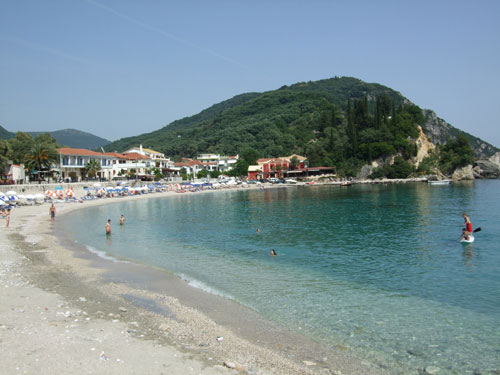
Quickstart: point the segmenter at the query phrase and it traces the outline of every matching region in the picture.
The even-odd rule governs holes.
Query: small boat
[[[428,184],[433,185],[450,185],[452,181],[452,180],[430,180],[429,179]]]
[[[292,179],[285,179],[285,183],[290,184],[296,184],[297,182],[296,180]]]
[[[461,238],[460,242],[465,244],[469,243],[473,243],[475,239],[476,238],[472,235],[471,236],[470,234],[468,239],[462,238]]]
[[[352,182],[348,181],[345,181],[341,183],[340,186],[345,187],[347,187],[352,186]]]

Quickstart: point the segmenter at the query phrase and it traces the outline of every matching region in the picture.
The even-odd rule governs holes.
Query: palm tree
[[[41,171],[44,167],[48,169],[50,168],[52,164],[57,162],[58,158],[57,152],[55,148],[49,147],[37,142],[32,145],[29,152],[26,156],[26,164],[32,169],[37,171]]]
[[[94,177],[96,176],[97,172],[101,170],[101,166],[99,162],[95,159],[90,159],[88,163],[85,166],[85,171],[87,175],[87,176]]]

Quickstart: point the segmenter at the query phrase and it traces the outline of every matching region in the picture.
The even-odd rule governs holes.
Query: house
[[[203,168],[211,171],[216,170],[221,172],[225,172],[229,171],[234,168],[235,165],[239,158],[238,154],[237,156],[222,156],[219,154],[214,154],[207,153],[203,154],[199,154],[196,159],[201,162],[202,162],[205,167]]]
[[[248,168],[248,178],[249,180],[253,180],[262,179],[262,165],[250,165]]]
[[[162,153],[151,149],[145,148],[144,149],[141,143],[138,147],[134,147],[122,153],[125,154],[139,154],[150,158],[152,162],[150,167],[155,167],[160,169],[164,177],[178,177],[180,174],[180,168],[175,167],[175,163],[173,162]]]
[[[181,162],[178,162],[174,164],[175,168],[184,169],[185,169],[186,173],[186,174],[190,174],[194,176],[196,176],[197,173],[203,169],[203,163],[200,161],[187,158],[183,158]]]
[[[64,180],[70,179],[69,180],[77,182],[87,178],[85,167],[90,160],[96,160],[101,167],[101,170],[97,171],[96,178],[110,180],[113,175],[113,161],[116,156],[108,155],[104,153],[83,149],[73,148],[59,148],[57,150],[59,157],[59,162],[55,169],[59,172],[60,177]]]
[[[262,158],[257,160],[257,164],[262,167],[262,178],[283,178],[283,171],[289,169],[290,161],[286,158]]]

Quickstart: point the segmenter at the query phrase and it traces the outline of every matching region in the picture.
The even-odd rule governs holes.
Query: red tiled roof
[[[57,149],[58,153],[64,155],[73,155],[92,156],[103,156],[103,154],[98,152],[93,151],[84,149],[72,148],[61,148]]]
[[[126,154],[122,154],[122,158],[128,160],[133,160],[146,159],[150,159],[149,157],[138,153],[128,153]]]
[[[178,162],[173,165],[176,167],[190,167],[196,165],[203,165],[200,161],[196,160],[186,159],[185,160],[184,157],[182,162]]]

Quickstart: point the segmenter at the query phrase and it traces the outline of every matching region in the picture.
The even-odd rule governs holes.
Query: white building
[[[229,171],[233,169],[239,157],[238,155],[234,156],[222,156],[218,154],[212,154],[208,153],[204,154],[197,155],[197,160],[204,164],[204,168],[210,171],[217,170],[221,172],[225,172]]]
[[[55,169],[59,170],[60,177],[64,179],[64,180],[69,179],[72,181],[80,181],[87,178],[85,167],[89,161],[93,159],[97,161],[101,167],[101,170],[97,172],[97,178],[110,180],[113,175],[113,161],[115,157],[107,154],[84,149],[70,148],[59,148],[57,150],[59,157],[59,164]]]

